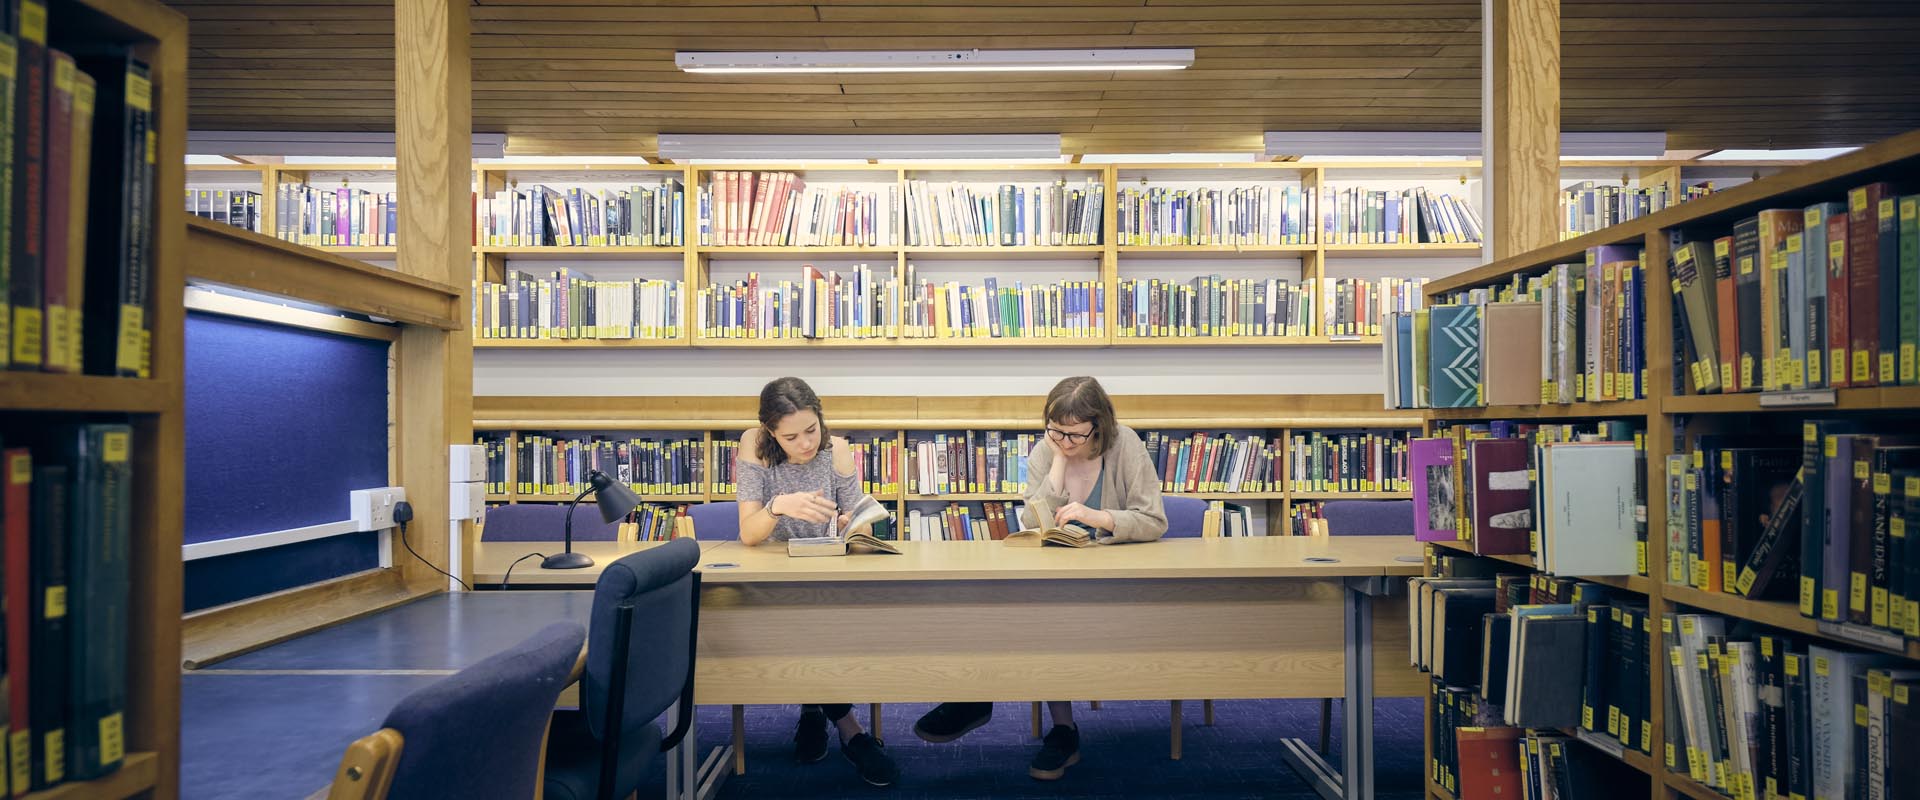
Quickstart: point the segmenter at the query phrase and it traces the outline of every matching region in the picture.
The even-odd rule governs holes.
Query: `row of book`
[[[1675,301],[1675,341],[1695,393],[1715,393],[1920,384],[1920,195],[1900,196],[1885,182],[1850,189],[1844,202],[1823,202],[1800,209],[1771,209],[1735,222],[1729,236],[1674,241],[1671,263]]]
[[[212,221],[231,225],[255,232],[262,232],[262,194],[254,191],[219,189],[187,189],[185,193],[186,201],[185,207],[188,213]]]
[[[1556,265],[1540,276],[1517,277],[1510,285],[1457,292],[1430,308],[1389,314],[1386,323],[1392,330],[1383,352],[1388,405],[1393,408],[1447,408],[1634,400],[1647,398],[1643,250],[1634,247],[1604,246],[1588,249],[1584,265]]]
[[[1424,187],[1398,191],[1369,189],[1353,186],[1330,186],[1326,187],[1322,209],[1322,242],[1329,244],[1471,243],[1482,241],[1483,227],[1471,202],[1449,193],[1430,192]]]
[[[562,437],[528,434],[519,437],[515,465],[515,487],[518,494],[575,495],[589,489],[589,473],[595,470],[632,487],[636,493],[652,495],[701,495],[705,484],[703,440],[697,438],[687,439],[614,438],[599,436]]]
[[[1101,245],[1106,187],[1100,179],[1090,178],[1074,186],[1061,179],[1048,184],[1006,184],[983,186],[958,183],[936,184],[921,180],[906,181],[906,240],[911,247],[965,246],[972,247],[1057,246]]]
[[[1240,436],[1230,433],[1195,432],[1184,437],[1158,431],[1147,431],[1142,441],[1161,481],[1163,492],[1275,492],[1282,485],[1285,460],[1282,443],[1259,435]]]
[[[707,185],[699,188],[699,243],[704,246],[897,246],[900,210],[899,189],[895,186],[867,188],[812,186],[795,173],[720,171],[709,173]]]
[[[1229,279],[1211,275],[1178,282],[1156,278],[1124,279],[1118,284],[1116,334],[1124,338],[1176,337],[1289,336],[1312,336],[1317,328],[1311,282],[1277,278],[1255,279],[1249,278]]]
[[[901,327],[901,338],[1091,338],[1104,336],[1107,317],[1104,291],[1099,282],[1066,280],[1031,285],[1016,280],[1011,286],[1001,285],[996,277],[984,277],[980,286],[951,281],[938,283],[915,278],[913,264],[908,266],[908,296]]]
[[[1298,246],[1314,244],[1314,191],[1295,185],[1279,186],[1261,185],[1240,187],[1198,187],[1184,190],[1167,187],[1120,188],[1117,206],[1118,243],[1124,246]]]
[[[1321,305],[1320,322],[1322,333],[1332,336],[1383,336],[1383,324],[1389,314],[1410,314],[1424,306],[1423,287],[1427,280],[1384,277],[1376,281],[1358,278],[1321,278],[1317,299]]]
[[[476,198],[477,244],[485,246],[644,246],[676,247],[683,245],[684,187],[678,179],[667,178],[655,186],[637,186],[616,190],[571,188],[555,189],[540,184],[528,189],[513,188]]]
[[[277,187],[275,216],[278,238],[307,246],[395,246],[397,241],[397,193],[371,191],[343,186],[333,188],[317,187],[307,183],[288,181]]]
[[[683,335],[683,282],[678,280],[596,280],[592,274],[571,268],[562,268],[542,277],[520,270],[508,270],[505,283],[479,283],[474,296],[474,328],[477,339],[672,339]]]
[[[1920,671],[1896,657],[1856,652],[1755,629],[1749,623],[1706,614],[1678,614],[1662,620],[1667,651],[1666,766],[1730,797],[1881,798],[1908,798],[1920,793],[1920,761],[1900,755],[1920,732]]]
[[[1568,239],[1658,212],[1672,205],[1708,195],[1714,190],[1711,182],[1686,186],[1683,193],[1676,196],[1666,186],[1644,187],[1598,185],[1592,181],[1584,181],[1563,189],[1560,199],[1560,211],[1562,239]]]
[[[1530,555],[1542,570],[1563,575],[1615,576],[1646,575],[1646,521],[1647,485],[1644,431],[1625,421],[1571,424],[1494,421],[1482,423],[1455,423],[1436,430],[1443,436],[1410,442],[1416,540],[1467,543],[1477,555]]]
[[[7,768],[0,770],[0,787],[16,797],[71,781],[91,780],[117,770],[124,759],[129,656],[128,643],[134,466],[132,426],[117,423],[50,426],[0,452],[0,543],[4,543],[4,570],[0,572],[0,588],[4,593],[4,628],[0,628],[0,686],[4,686]]]
[[[1601,755],[1573,748],[1572,741],[1584,739],[1601,747],[1652,753],[1650,644],[1654,620],[1639,598],[1612,597],[1607,587],[1566,578],[1499,570],[1519,570],[1511,565],[1477,562],[1472,568],[1441,577],[1410,579],[1410,663],[1432,675],[1434,697],[1432,778],[1464,797],[1520,796],[1525,781],[1564,781],[1580,771],[1569,760]],[[1568,796],[1564,785],[1542,796]],[[1586,793],[1605,787],[1585,786]]]
[[[1292,434],[1289,446],[1289,489],[1299,492],[1411,492],[1408,456],[1409,436],[1405,433],[1370,433],[1360,432],[1330,433],[1314,431]]]
[[[1668,458],[1668,579],[1708,591],[1722,591],[1763,599],[1797,599],[1801,613],[1809,618],[1869,627],[1903,637],[1920,639],[1920,549],[1908,546],[1906,529],[1920,524],[1920,439],[1865,420],[1806,420],[1801,443],[1763,435],[1695,436],[1690,452]]]
[[[918,509],[910,509],[901,525],[904,539],[911,541],[1001,541],[1011,532],[1023,529],[1022,521],[1025,510],[1024,503],[1003,501],[986,501],[979,504],[981,509],[980,516],[975,516],[963,505],[953,502],[937,512],[924,512]]]
[[[904,467],[909,495],[929,496],[971,493],[1022,493],[1027,490],[1029,477],[1027,456],[1039,441],[1039,434],[968,430],[963,432],[910,435],[907,441]]]
[[[890,271],[877,272],[863,263],[845,271],[822,271],[810,265],[803,266],[798,280],[763,281],[758,271],[728,284],[716,284],[700,289],[695,297],[694,326],[704,337],[747,339],[810,338],[858,339],[895,337],[900,332],[901,302],[899,282]]]
[[[48,46],[45,28],[15,26],[16,36],[0,40],[0,159],[10,159],[11,167],[0,171],[0,204],[7,208],[0,248],[0,367],[61,373],[146,377],[151,365],[154,164],[152,91],[148,67],[117,47],[76,57]],[[21,0],[10,7],[18,15],[45,15],[46,7],[36,0]]]

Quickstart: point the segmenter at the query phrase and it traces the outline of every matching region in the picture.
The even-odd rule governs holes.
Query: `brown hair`
[[[819,397],[805,381],[795,377],[783,377],[767,383],[760,394],[758,418],[763,430],[756,443],[756,455],[762,463],[770,467],[787,461],[786,454],[774,437],[773,429],[784,417],[803,410],[811,410],[818,416],[823,449],[830,440],[830,434]]]
[[[1044,421],[1050,423],[1065,423],[1071,421],[1092,423],[1094,457],[1103,455],[1116,438],[1118,426],[1110,398],[1096,379],[1086,376],[1077,376],[1061,380],[1048,395],[1044,409]]]

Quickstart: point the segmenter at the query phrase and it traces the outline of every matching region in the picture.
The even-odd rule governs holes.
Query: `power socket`
[[[407,500],[404,487],[384,487],[375,489],[355,490],[350,493],[350,505],[351,519],[355,525],[355,531],[361,532],[383,530],[394,527],[394,508],[397,503]]]

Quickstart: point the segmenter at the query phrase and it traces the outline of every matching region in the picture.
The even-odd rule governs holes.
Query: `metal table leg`
[[[1345,578],[1344,626],[1345,652],[1345,697],[1343,703],[1343,765],[1337,774],[1322,755],[1313,751],[1302,739],[1294,738],[1282,741],[1282,758],[1325,800],[1372,800],[1374,791],[1373,770],[1373,707],[1372,598],[1390,592],[1391,582],[1385,577]]]

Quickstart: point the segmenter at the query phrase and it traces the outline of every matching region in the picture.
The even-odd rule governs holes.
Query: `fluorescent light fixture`
[[[1265,132],[1265,152],[1270,156],[1476,157],[1481,153],[1481,134],[1477,132],[1405,132],[1314,131],[1310,132]],[[1659,158],[1664,154],[1666,135],[1662,132],[1563,132],[1559,138],[1562,157],[1622,156],[1626,157]]]
[[[1109,71],[1176,70],[1191,66],[1195,54],[1192,48],[1146,48],[1134,49],[888,51],[676,52],[676,66],[689,73],[862,73],[960,71]]]
[[[1837,148],[1817,148],[1774,150],[1723,150],[1704,156],[1701,160],[1705,161],[1724,160],[1822,160],[1854,151],[1858,147],[1839,147]]]
[[[1255,154],[1244,152],[1225,152],[1221,153],[1089,153],[1083,155],[1080,163],[1087,164],[1171,163],[1251,163],[1256,161]]]
[[[320,156],[363,158],[395,158],[397,145],[395,134],[387,132],[277,132],[255,131],[188,131],[187,150],[188,154],[218,155],[309,157]],[[476,158],[500,158],[505,156],[506,134],[481,133],[473,135],[472,156]]]
[[[1059,159],[1061,139],[1060,134],[957,135],[800,135],[680,134],[660,133],[657,140],[660,158],[692,160],[906,159]]]

